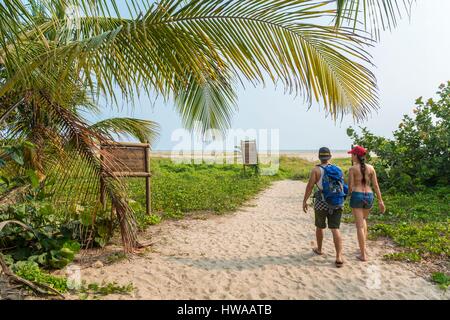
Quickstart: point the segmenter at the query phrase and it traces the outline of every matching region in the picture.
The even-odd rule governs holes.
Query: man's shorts
[[[341,220],[343,209],[337,209],[332,211],[332,213],[331,214],[329,210],[315,210],[315,226],[318,228],[322,229],[326,229],[328,223],[328,228],[331,229],[339,229],[340,227]]]

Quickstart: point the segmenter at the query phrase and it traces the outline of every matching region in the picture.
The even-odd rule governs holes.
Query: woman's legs
[[[367,243],[368,237],[368,225],[367,220],[369,216],[370,212],[370,209],[364,209],[364,221],[365,237]]]
[[[357,258],[363,261],[367,261],[366,244],[366,235],[367,223],[364,216],[364,209],[354,208],[353,207],[352,211],[355,218],[355,223],[356,225],[358,242],[361,254]]]

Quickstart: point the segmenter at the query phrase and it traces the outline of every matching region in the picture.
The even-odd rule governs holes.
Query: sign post
[[[116,177],[138,177],[146,179],[146,212],[149,216],[151,213],[151,190],[150,179],[151,175],[150,170],[150,147],[149,143],[132,143],[113,142],[101,145],[102,154],[101,157],[102,166],[103,168],[104,160],[103,151],[106,151],[114,160],[114,164],[112,167],[112,174]],[[101,193],[101,201],[104,206],[106,205],[105,196],[104,175],[102,175],[100,183]]]
[[[256,174],[258,171],[258,156],[257,149],[256,140],[247,140],[245,141],[241,141],[241,151],[243,160],[244,172],[247,165],[248,166],[254,167]]]

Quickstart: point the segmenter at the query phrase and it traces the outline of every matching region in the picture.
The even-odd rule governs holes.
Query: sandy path
[[[89,268],[82,270],[83,279],[90,281],[115,281],[124,284],[132,281],[137,289],[133,294],[126,296],[107,296],[113,299],[324,299],[449,299],[437,287],[407,270],[401,264],[385,263],[381,258],[384,253],[379,243],[370,241],[371,263],[361,263],[355,260],[356,237],[353,225],[342,225],[347,265],[342,269],[335,269],[331,234],[327,232],[324,249],[329,253],[324,256],[315,256],[311,251],[311,243],[314,239],[313,213],[307,214],[299,212],[305,184],[301,182],[281,181],[262,193],[247,206],[234,214],[210,218],[205,220],[190,219],[168,222],[150,229],[148,235],[158,242],[149,253],[97,269]]]

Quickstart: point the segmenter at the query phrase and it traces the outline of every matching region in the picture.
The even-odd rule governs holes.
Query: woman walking
[[[385,213],[385,206],[383,202],[381,192],[379,186],[375,169],[370,165],[366,163],[366,158],[367,150],[359,146],[357,146],[348,153],[352,155],[352,160],[354,164],[349,171],[349,194],[351,194],[350,205],[353,214],[355,218],[360,255],[357,256],[358,259],[364,262],[368,260],[368,256],[366,248],[366,244],[368,232],[367,227],[367,219],[374,202],[374,194],[372,187],[375,191],[378,201],[380,212]]]

